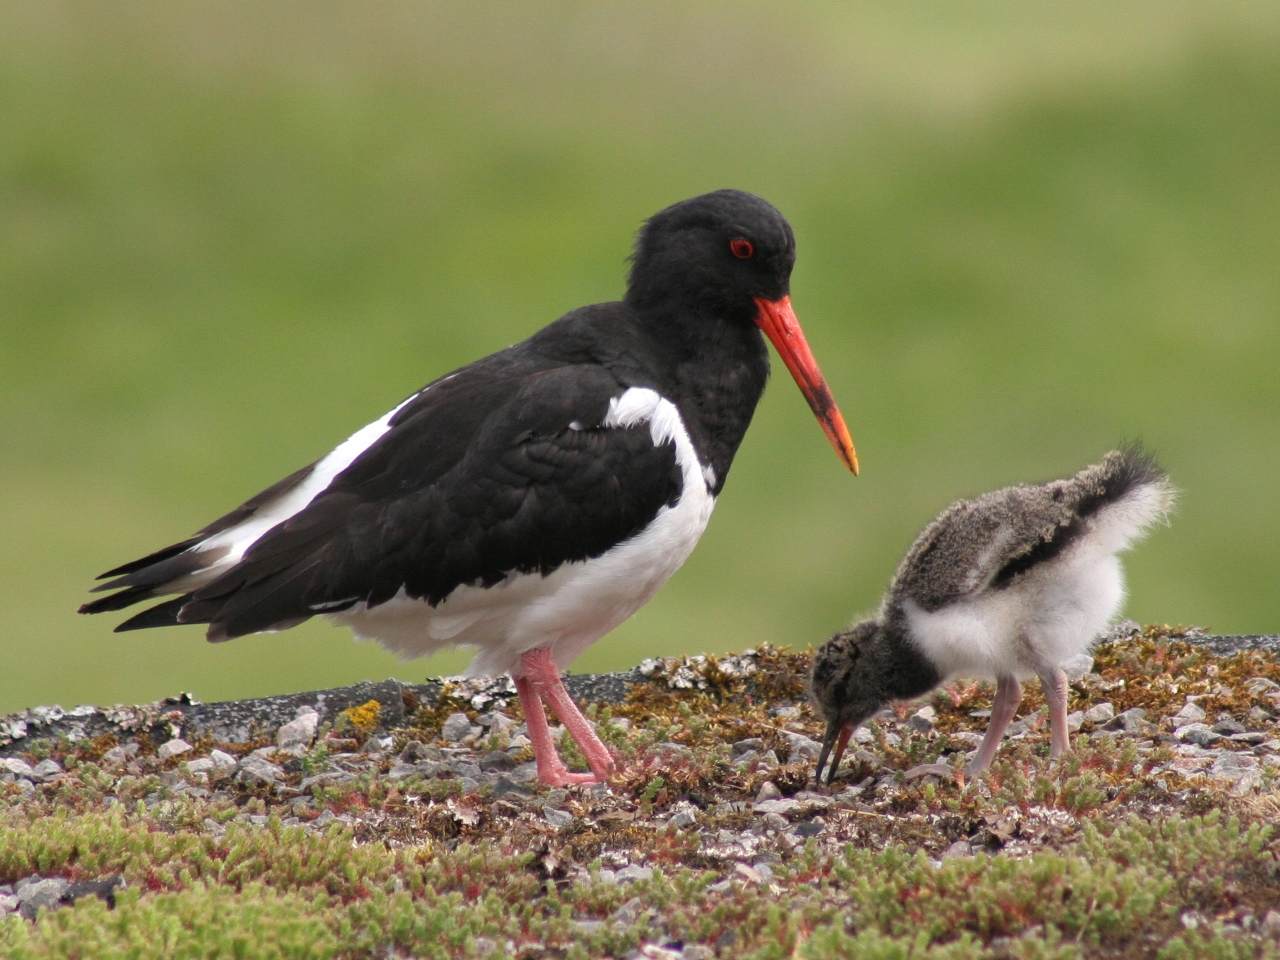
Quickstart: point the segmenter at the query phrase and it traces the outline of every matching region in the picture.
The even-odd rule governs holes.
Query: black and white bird
[[[112,611],[164,595],[179,594],[123,622],[116,630],[205,623],[210,642],[286,629],[319,614],[409,659],[452,645],[475,647],[471,674],[512,673],[524,708],[541,778],[553,785],[606,778],[614,761],[563,688],[559,671],[647,602],[688,557],[707,524],[770,372],[762,330],[774,343],[841,459],[857,474],[856,454],[843,420],[806,343],[788,297],[796,246],[790,225],[772,205],[743,191],[721,190],[673,205],[652,217],[638,234],[625,298],[572,311],[524,341],[437,379],[312,464],[292,474],[180,543],[109,571],[98,591],[119,591],[82,606],[82,613]],[[582,748],[593,773],[573,775],[560,760],[546,724],[543,697]]]
[[[1020,678],[1039,676],[1049,708],[1052,758],[1068,749],[1066,676],[1059,665],[1085,650],[1119,610],[1126,591],[1118,555],[1171,510],[1175,493],[1159,465],[1136,446],[1113,452],[1069,479],[1007,488],[951,505],[920,534],[895,574],[877,615],[830,639],[816,654],[810,681],[811,698],[829,722],[817,770],[818,779],[831,754],[830,783],[854,728],[891,702],[921,696],[952,676],[994,677],[997,685],[987,732],[969,768],[974,774],[987,770],[1022,697]]]

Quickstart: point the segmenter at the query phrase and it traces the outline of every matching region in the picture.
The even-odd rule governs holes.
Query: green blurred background
[[[1130,616],[1238,633],[1280,630],[1280,4],[1159,2],[450,4],[65,2],[0,3],[0,711],[39,703],[138,702],[189,689],[205,700],[458,671],[463,654],[404,664],[322,623],[212,647],[197,627],[112,635],[118,616],[76,617],[93,575],[184,536],[329,448],[433,377],[523,337],[576,305],[619,297],[632,233],[645,216],[675,200],[727,185],[762,193],[790,217],[800,245],[793,301],[858,443],[864,476],[845,473],[780,363],[702,545],[652,604],[574,664],[579,671],[626,667],[649,655],[817,643],[875,602],[912,536],[949,501],[1007,483],[1068,474],[1128,437],[1145,439],[1185,493],[1173,522],[1132,554]]]

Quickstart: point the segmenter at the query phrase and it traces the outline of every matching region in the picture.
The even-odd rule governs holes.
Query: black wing
[[[498,354],[429,389],[395,416],[388,431],[304,509],[263,536],[230,571],[182,600],[177,622],[210,624],[209,639],[224,639],[296,623],[316,613],[385,602],[401,591],[436,605],[460,584],[494,585],[512,572],[550,572],[564,563],[596,557],[649,524],[660,508],[679,499],[682,482],[673,445],[655,446],[647,423],[629,428],[603,427],[610,402],[627,388],[602,366],[591,364],[555,365],[528,370],[528,363]]]

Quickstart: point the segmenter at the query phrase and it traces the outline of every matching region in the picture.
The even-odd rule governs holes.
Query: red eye
[[[743,259],[748,259],[752,257],[754,253],[754,248],[750,241],[743,238],[737,238],[730,241],[730,245],[731,251],[736,258]]]

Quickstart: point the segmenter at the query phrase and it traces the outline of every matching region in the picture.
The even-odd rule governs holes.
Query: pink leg
[[[1051,731],[1051,758],[1055,759],[1061,756],[1069,747],[1069,735],[1067,727],[1067,707],[1068,683],[1064,671],[1058,668],[1041,675],[1041,683],[1049,712]]]
[[[576,774],[568,771],[558,754],[554,741],[551,736],[541,699],[532,681],[527,676],[514,679],[525,715],[530,738],[535,754],[539,778],[552,786],[564,786],[572,783],[591,782],[595,778],[587,774]]]
[[[549,648],[543,647],[522,654],[521,664],[525,676],[532,684],[536,692],[546,698],[553,711],[582,750],[594,775],[580,782],[606,781],[614,766],[614,761],[606,746],[597,737],[591,724],[579,710],[564,687]]]
[[[971,775],[981,774],[989,768],[997,751],[1006,728],[1015,714],[1022,697],[1021,685],[1015,677],[998,677],[997,682],[997,689],[993,702],[989,725],[982,743],[973,761],[969,764],[968,771]]]

